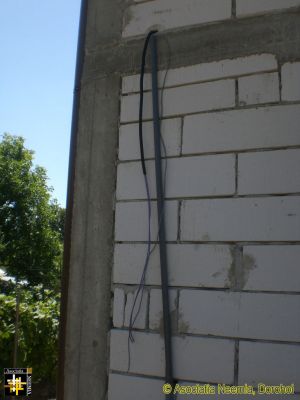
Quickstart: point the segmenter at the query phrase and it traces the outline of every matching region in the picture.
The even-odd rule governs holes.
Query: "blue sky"
[[[48,169],[49,185],[54,188],[53,196],[64,207],[66,194],[69,146],[77,40],[80,5],[80,0],[0,0],[0,47],[1,51],[0,72],[0,134],[6,132],[26,138],[26,147],[35,151],[35,163]]]

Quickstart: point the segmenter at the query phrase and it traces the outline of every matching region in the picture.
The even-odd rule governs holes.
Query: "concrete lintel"
[[[165,68],[169,64],[172,68],[205,62],[215,61],[262,53],[271,53],[277,55],[279,61],[291,60],[300,58],[300,10],[296,9],[269,15],[238,19],[196,27],[166,32],[159,34],[159,68]],[[138,73],[140,66],[140,61],[144,37],[136,39],[107,42],[104,47],[100,44],[86,54],[86,60],[83,78],[84,82],[114,73],[118,73],[124,75]]]

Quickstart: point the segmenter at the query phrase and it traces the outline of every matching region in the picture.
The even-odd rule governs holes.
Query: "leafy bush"
[[[19,367],[33,367],[33,382],[55,382],[57,361],[57,347],[59,315],[59,295],[49,290],[42,291],[40,286],[31,289],[25,288],[20,288],[19,336],[18,355]],[[14,342],[16,295],[14,292],[9,295],[0,294],[0,346],[1,352],[0,365],[0,369],[7,367],[12,367],[12,358]]]

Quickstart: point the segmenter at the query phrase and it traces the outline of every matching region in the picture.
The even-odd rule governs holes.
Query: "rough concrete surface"
[[[272,164],[290,156],[280,178],[286,181],[298,162],[298,151],[286,149],[299,146],[299,92],[294,89],[294,81],[298,79],[300,52],[300,7],[285,9],[281,2],[274,12],[266,0],[263,15],[237,15],[243,2],[232,1],[231,15],[226,14],[226,20],[192,24],[167,24],[166,30],[158,35],[159,69],[169,69],[227,60],[223,65],[241,65],[240,59],[249,56],[257,61],[258,68],[210,79],[221,81],[207,83],[191,82],[182,74],[181,81],[168,88],[167,116],[176,119],[172,158],[172,164],[191,165],[191,154],[200,162],[200,154],[207,153],[208,164],[201,164],[201,180],[210,184],[195,191],[187,179],[197,180],[197,174],[180,176],[185,192],[181,192],[181,186],[171,189],[170,211],[168,240],[172,246],[194,246],[187,257],[187,270],[198,280],[193,287],[193,280],[184,276],[184,262],[174,262],[172,285],[174,292],[186,297],[180,313],[175,310],[174,321],[180,334],[174,337],[176,377],[183,380],[236,383],[248,380],[255,385],[260,378],[275,384],[274,379],[294,380],[299,392],[300,382],[295,372],[299,361],[299,343],[277,343],[291,341],[300,342],[298,325],[295,321],[273,332],[280,322],[258,328],[238,334],[237,318],[238,298],[255,300],[245,305],[252,318],[260,300],[270,295],[260,292],[271,291],[282,314],[285,308],[298,303],[299,289],[289,279],[282,285],[266,283],[265,276],[270,270],[270,257],[263,249],[261,254],[255,246],[295,246],[300,244],[298,175],[282,186],[282,191],[278,196],[278,182],[273,174]],[[142,331],[136,332],[132,368],[127,376],[127,354],[128,332],[125,325],[113,330],[112,309],[112,293],[115,288],[133,292],[137,288],[139,267],[146,238],[142,222],[146,220],[146,214],[136,215],[135,210],[146,210],[145,203],[132,195],[137,188],[128,191],[129,184],[122,188],[123,200],[116,199],[117,164],[124,171],[129,158],[138,160],[137,150],[128,151],[123,140],[121,158],[117,156],[121,106],[137,95],[129,91],[122,93],[122,77],[139,73],[144,35],[122,38],[124,15],[136,2],[128,0],[89,0],[84,64],[80,102],[75,173],[67,307],[64,390],[58,400],[114,400],[120,397],[120,391],[108,385],[108,374],[115,383],[115,375],[138,381],[137,385],[149,388],[149,380],[158,382],[164,374],[163,342],[158,330],[161,326],[151,313],[149,330],[149,301],[145,301]],[[200,297],[217,299],[217,293],[224,293],[230,316],[227,331],[207,317],[207,325],[200,314],[193,320],[193,313],[209,311],[209,304],[196,307]],[[230,190],[222,191],[223,198],[216,199],[209,170],[218,158],[230,159]],[[147,293],[159,288],[158,257],[154,255],[154,268],[149,277]],[[130,126],[137,132],[135,108],[120,130],[132,141]],[[127,296],[121,296],[115,325],[123,325]],[[254,162],[256,156],[265,172],[256,181],[258,170],[246,166]],[[271,73],[270,93],[258,75],[266,72]],[[299,277],[292,258],[286,258],[288,271]],[[272,304],[267,301],[260,317],[266,323],[263,313],[273,312]],[[269,54],[271,66],[261,65],[261,54]],[[200,94],[205,86],[211,99],[209,105]],[[275,276],[280,280],[283,275],[279,265],[275,263]],[[221,315],[224,302],[219,299],[215,308]],[[157,238],[157,220],[153,224],[152,240]],[[130,246],[130,252],[122,257],[121,246]],[[138,2],[138,6],[159,4],[158,1]],[[157,391],[155,398],[161,396],[160,386],[156,384],[152,388]],[[264,159],[262,150],[275,152]],[[131,400],[141,399],[141,393],[135,392]],[[182,94],[181,103],[174,99],[174,94]],[[114,257],[116,281],[112,281]],[[121,268],[133,268],[127,276]],[[216,182],[224,176],[216,171]],[[114,254],[115,239],[120,252]],[[229,303],[232,299],[236,302],[232,309]],[[221,88],[212,94],[211,87]],[[277,147],[286,154],[275,153]],[[195,106],[200,97],[201,107]],[[149,58],[145,69],[149,71]],[[240,60],[229,64],[228,60]],[[262,92],[258,99],[257,90]]]

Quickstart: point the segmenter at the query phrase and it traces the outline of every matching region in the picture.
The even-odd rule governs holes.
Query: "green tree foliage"
[[[5,134],[0,144],[0,269],[5,271],[7,275],[15,278],[9,281],[0,280],[0,370],[6,367],[12,367],[15,329],[16,305],[16,295],[17,285],[20,296],[18,362],[18,367],[33,367],[33,381],[50,384],[55,382],[57,358],[57,345],[58,333],[60,276],[62,255],[62,245],[64,230],[64,220],[65,210],[61,208],[55,200],[51,200],[51,189],[47,184],[47,176],[44,168],[33,165],[33,152],[25,148],[23,138]]]
[[[57,284],[58,271],[60,270],[62,229],[61,225],[62,213],[56,203],[50,201],[50,190],[47,184],[47,178],[45,169],[41,167],[33,167],[33,152],[24,147],[24,139],[5,134],[0,145],[0,267],[5,269],[9,275],[14,276],[18,280],[25,280],[31,285],[43,284],[44,287],[51,288]]]
[[[20,289],[20,323],[18,353],[19,367],[33,367],[33,378],[34,382],[55,382],[56,375],[57,355],[58,321],[59,323],[59,294],[46,289],[42,294],[40,286],[29,289]],[[0,362],[0,369],[7,367],[12,367],[12,360],[15,326],[15,311],[16,301],[15,290],[8,295],[0,294],[0,349],[1,353]]]

